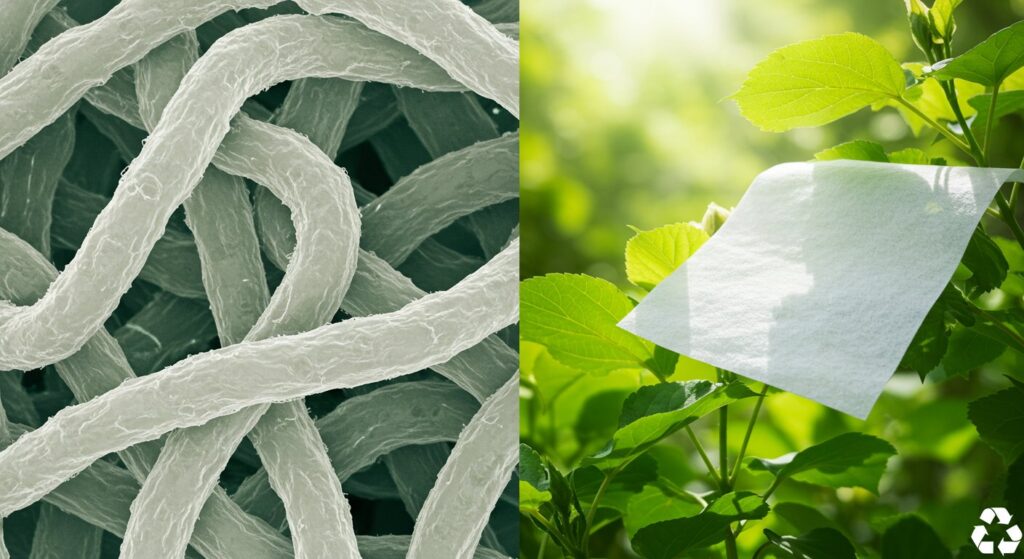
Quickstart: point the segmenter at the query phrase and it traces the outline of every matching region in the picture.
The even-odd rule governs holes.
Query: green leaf
[[[941,84],[935,79],[924,79],[918,83],[910,87],[903,93],[903,98],[921,112],[936,121],[957,122],[957,117],[951,107]],[[897,110],[911,129],[915,136],[920,136],[923,130],[930,129],[925,120],[895,99],[887,99],[873,105],[873,109],[878,110],[884,107],[891,107]],[[958,105],[965,118],[969,118],[976,112],[969,100],[985,91],[984,86],[961,80],[955,80],[958,96]],[[915,76],[921,76],[925,66],[919,63],[905,63],[902,67]]]
[[[883,146],[875,142],[862,140],[849,141],[816,153],[814,157],[818,160],[850,160],[884,162],[889,162],[889,159],[884,150]]]
[[[671,559],[682,556],[690,550],[710,546],[724,540],[725,530],[732,522],[762,518],[767,515],[769,508],[760,496],[747,492],[723,494],[698,515],[655,523],[637,531],[631,541],[634,549],[647,559]]]
[[[933,76],[942,79],[960,78],[991,87],[996,87],[1011,74],[1024,66],[1024,22],[1018,22],[995,33],[974,47],[933,72]]]
[[[1024,91],[1001,91],[997,98],[993,117],[998,120],[1008,115],[1017,113],[1024,110]],[[993,118],[990,114],[992,94],[981,94],[970,99],[969,104],[975,109],[977,114],[971,125],[973,131],[985,131],[989,118]]]
[[[821,151],[815,154],[815,160],[849,160],[899,163],[900,164],[912,164],[925,165],[932,164],[931,158],[922,150],[915,148],[907,148],[887,154],[884,150],[883,146],[875,142],[863,140],[854,140]]]
[[[954,318],[960,323],[966,326],[973,326],[976,322],[973,309],[976,308],[973,304],[965,298],[963,294],[957,287],[951,284],[947,284],[937,301],[944,307],[945,312]]]
[[[701,506],[695,502],[682,499],[674,494],[661,484],[654,484],[644,487],[643,491],[632,496],[628,502],[624,522],[628,534],[632,538],[641,528],[663,521],[693,516],[701,512]]]
[[[914,41],[922,51],[929,52],[933,49],[933,25],[928,15],[929,9],[922,0],[906,0],[906,4],[911,33]]]
[[[824,125],[877,102],[900,97],[906,86],[904,73],[899,64],[881,44],[865,35],[846,33],[793,44],[775,51],[752,70],[741,88],[734,96],[744,117],[765,130],[782,132],[793,128]]]
[[[942,360],[942,365],[947,375],[959,375],[968,373],[977,368],[998,358],[1005,351],[1006,346],[998,341],[983,335],[969,328],[959,328],[952,331],[949,338],[947,351]]]
[[[641,419],[653,415],[673,412],[685,409],[701,398],[711,393],[719,386],[709,381],[702,380],[676,383],[666,383],[641,387],[630,396],[625,403],[619,416],[619,428],[624,427]]]
[[[807,532],[819,528],[828,528],[839,529],[839,525],[834,521],[826,516],[817,508],[802,503],[792,502],[782,502],[774,504],[772,509],[773,515],[789,524],[797,532]]]
[[[653,356],[654,345],[619,328],[616,323],[634,307],[632,301],[615,286],[604,280],[583,275],[561,274],[550,274],[522,281],[520,292],[521,316],[521,334],[523,339],[545,345],[552,356],[564,365],[593,373],[607,373],[619,369],[644,367]]]
[[[999,453],[1007,463],[1012,463],[1024,453],[1024,439],[1021,435],[1024,431],[1024,387],[1017,382],[1013,386],[971,402],[968,408],[968,417],[977,429],[981,439]]]
[[[589,460],[596,463],[611,464],[618,463],[652,446],[665,437],[675,432],[703,416],[740,399],[755,396],[754,392],[741,383],[717,384],[704,380],[675,383],[666,383],[642,387],[627,399],[623,406],[619,421],[619,427],[608,446]]]
[[[583,509],[577,496],[568,479],[564,476],[555,468],[549,465],[548,470],[550,482],[549,489],[551,496],[551,500],[554,510],[561,520],[563,524],[568,525],[569,521],[575,516],[583,516]]]
[[[1024,251],[1016,241],[1000,237],[994,237],[994,241],[1003,253],[1009,264],[1009,270],[1006,281],[1000,287],[999,289],[1011,297],[1019,297],[1024,296]]]
[[[846,537],[837,530],[830,528],[818,528],[800,536],[782,536],[765,528],[764,533],[770,542],[776,546],[776,556],[794,559],[856,559],[855,549]]]
[[[906,351],[899,365],[899,369],[916,371],[922,379],[940,363],[947,350],[948,344],[949,332],[945,322],[945,306],[941,300],[936,302],[928,312]]]
[[[901,164],[926,165],[933,164],[932,159],[922,150],[915,148],[906,148],[888,154],[889,162]]]
[[[1005,92],[1021,90],[1024,90],[1024,68],[1013,73],[1006,78],[1004,80],[1001,87],[1001,94]]]
[[[648,365],[648,369],[650,370],[663,381],[672,375],[681,355],[668,349],[656,345],[654,351],[652,360]]]
[[[900,164],[910,164],[927,165],[933,163],[932,159],[922,150],[915,148],[907,148],[886,154],[882,145],[875,142],[863,140],[854,140],[826,149],[815,154],[815,160],[850,160],[899,163]]]
[[[540,491],[533,486],[520,480],[519,483],[519,507],[521,511],[528,514],[535,511],[538,511],[543,504],[551,501],[551,493],[547,491]]]
[[[980,226],[975,229],[961,262],[973,273],[966,283],[970,294],[978,294],[992,290],[1001,285],[1006,277],[1009,265],[1001,250]]]
[[[1012,511],[1024,511],[1024,456],[1019,457],[1008,467],[1006,485],[1004,492],[1004,503],[1007,508]]]
[[[622,513],[626,512],[628,503],[633,496],[643,491],[646,485],[656,482],[658,478],[658,465],[655,459],[647,455],[641,455],[631,462],[614,476],[607,486],[599,507],[614,509]],[[602,482],[610,472],[603,471],[596,466],[591,465],[576,469],[570,475],[571,482],[580,501],[589,507],[593,501]]]
[[[582,406],[574,424],[573,430],[577,440],[580,444],[586,446],[593,442],[604,442],[617,430],[616,413],[620,409],[633,390],[625,389],[611,389],[609,390],[601,390],[587,397]]]
[[[526,444],[520,444],[519,487],[520,509],[527,513],[538,510],[545,503],[551,501],[551,494],[548,490],[550,483],[549,473],[542,459],[538,453]]]
[[[919,517],[912,515],[901,519],[887,529],[882,538],[882,559],[952,559],[952,554],[943,544],[933,528],[926,523]]]
[[[625,258],[626,273],[630,282],[639,287],[649,291],[675,270],[693,254],[709,237],[703,229],[695,224],[677,223],[660,227],[647,231],[640,231],[626,243]]]
[[[843,434],[794,454],[790,454],[774,459],[752,458],[748,465],[750,469],[770,472],[778,478],[789,478],[808,483],[833,487],[862,487],[876,493],[879,480],[884,471],[889,458],[895,454],[895,449],[887,441],[862,433],[852,432]]]
[[[566,366],[552,357],[545,347],[529,342],[521,343],[521,366],[524,373],[528,374],[533,378],[540,393],[544,405],[549,406],[566,391],[586,376],[585,372]]]
[[[952,37],[956,28],[955,22],[953,16],[954,10],[961,4],[962,0],[935,0],[929,12],[930,18],[936,34],[940,39],[935,42],[949,41]]]
[[[985,319],[979,319],[973,327],[976,332],[999,342],[1020,354],[1024,355],[1024,344],[1020,343],[1019,336],[1012,335],[1006,331],[1008,325],[997,326],[995,322]]]
[[[548,490],[550,483],[550,476],[542,458],[533,448],[521,442],[520,448],[519,477],[520,481],[527,483],[540,490]]]

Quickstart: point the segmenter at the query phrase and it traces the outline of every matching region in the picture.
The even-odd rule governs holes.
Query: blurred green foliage
[[[911,146],[928,147],[932,135],[916,139],[894,110],[865,111],[822,128],[795,130],[781,135],[762,132],[742,118],[728,96],[738,90],[746,73],[772,50],[793,42],[851,30],[875,38],[900,60],[922,60],[908,33],[903,0],[557,0],[529,0],[522,2],[522,204],[523,278],[550,272],[586,272],[621,284],[625,279],[622,267],[613,266],[631,232],[627,225],[648,229],[668,223],[699,219],[709,201],[731,208],[758,173],[779,162],[810,159],[815,152],[848,140],[868,138],[884,142],[889,151]],[[1024,16],[1024,0],[978,0],[959,10],[956,46],[971,45]],[[1017,166],[1021,140],[1004,142],[1005,151],[995,156],[992,166]],[[1011,141],[1021,122],[1015,119],[1002,124],[998,136]],[[932,148],[932,155],[956,155],[947,145]]]

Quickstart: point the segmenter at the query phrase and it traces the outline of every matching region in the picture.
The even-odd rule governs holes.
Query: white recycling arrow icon
[[[972,533],[971,539],[981,553],[987,555],[994,554],[996,549],[1004,556],[1015,553],[1024,534],[1019,526],[1010,524],[1012,516],[1007,509],[1000,507],[994,507],[983,509],[980,518],[985,525],[976,525]],[[988,532],[986,525],[990,525],[996,520],[1000,525],[1007,526],[1005,530],[1005,537],[997,543],[987,540]]]

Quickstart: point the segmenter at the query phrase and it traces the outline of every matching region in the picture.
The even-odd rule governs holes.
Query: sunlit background
[[[810,159],[816,151],[846,140],[870,137],[887,141],[887,147],[921,146],[894,111],[863,112],[822,129],[804,129],[781,135],[763,132],[741,118],[729,96],[738,89],[746,72],[770,51],[790,43],[832,33],[855,31],[877,38],[900,60],[918,59],[908,35],[903,0],[523,0],[522,7],[522,137],[523,277],[549,272],[586,272],[618,282],[624,278],[619,263],[625,241],[632,234],[627,225],[648,228],[676,221],[699,220],[708,201],[734,206],[755,175],[778,162]],[[970,44],[1022,17],[1024,1],[967,1],[958,16],[961,44]]]

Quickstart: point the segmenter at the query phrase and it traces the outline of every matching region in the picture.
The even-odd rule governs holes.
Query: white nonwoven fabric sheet
[[[630,332],[684,355],[806,397],[860,418],[866,417],[895,369],[925,316],[952,275],[980,218],[1003,182],[1024,178],[1020,170],[906,165],[851,161],[779,164],[758,176],[722,228],[678,269],[655,288],[619,325]]]

